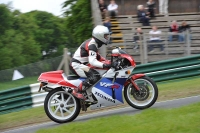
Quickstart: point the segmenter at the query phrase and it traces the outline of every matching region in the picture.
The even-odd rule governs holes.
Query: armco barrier
[[[7,113],[21,110],[25,109],[39,106],[43,105],[44,99],[47,93],[48,92],[38,93],[37,92],[39,88],[39,83],[35,83],[37,84],[32,84],[28,86],[25,86],[11,89],[3,91],[0,92],[0,114],[3,114]]]
[[[167,60],[155,62],[151,63],[143,64],[137,66],[132,73],[134,74],[137,73],[145,73],[158,71],[165,70],[169,69],[182,67],[187,66],[195,65],[196,64],[200,64],[200,55],[196,55],[194,56],[190,56],[186,57],[178,58]]]
[[[133,70],[132,74],[140,73],[144,73],[146,74],[157,82],[165,81],[168,80],[172,80],[174,79],[187,77],[199,75],[199,69],[200,59],[200,55],[197,55],[193,56],[185,57],[173,59],[161,61],[150,63],[139,65]]]
[[[182,78],[195,76],[200,75],[200,64],[191,66],[183,67],[172,69],[165,70],[153,72],[147,73],[145,74],[152,78],[155,82],[158,82],[170,80]]]
[[[24,96],[29,95],[31,94],[30,87],[31,86],[24,86],[16,88],[15,88],[3,91],[0,92],[0,101],[6,100],[12,98]]]
[[[154,79],[153,80],[157,82],[175,79],[187,77],[195,76],[200,74],[200,55],[196,55],[196,56],[187,57],[174,59],[165,61],[161,61],[153,63],[150,63],[142,65],[138,65],[134,71],[133,70],[132,74],[139,73],[144,73],[150,77]],[[41,93],[37,93],[39,87],[39,83],[35,83],[37,84],[32,84],[28,86],[25,86],[8,90],[2,91],[0,93],[0,114],[4,114],[7,113],[21,110],[33,107],[42,106],[44,101],[44,99],[47,94],[46,92]]]

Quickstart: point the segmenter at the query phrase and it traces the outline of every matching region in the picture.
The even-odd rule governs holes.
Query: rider
[[[92,38],[85,41],[81,44],[74,54],[70,64],[70,68],[73,73],[81,77],[87,77],[82,83],[79,87],[79,90],[83,92],[85,91],[98,81],[101,77],[99,73],[94,69],[87,66],[88,63],[93,66],[95,67],[102,68],[110,68],[111,66],[111,64],[107,64],[100,62],[106,60],[98,53],[98,49],[104,44],[106,45],[108,44],[110,39],[110,35],[109,31],[107,27],[101,25],[97,25],[93,30],[92,34]]]

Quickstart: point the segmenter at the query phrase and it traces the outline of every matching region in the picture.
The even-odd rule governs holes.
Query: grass
[[[56,127],[57,128],[42,129],[36,132],[39,133],[56,133],[54,132],[63,133],[117,133],[135,133],[133,132],[140,133],[199,133],[200,131],[200,103],[196,103],[191,105],[173,109],[152,109],[144,110],[142,113],[134,115],[119,115],[99,118],[86,121],[82,122],[74,122]]]
[[[187,79],[168,82],[158,83],[159,93],[158,101],[170,100],[171,99],[180,98],[189,96],[200,95],[200,85],[199,87],[200,78],[196,78],[192,79]],[[45,122],[50,121],[47,117],[44,111],[43,107],[37,107],[39,108],[34,108],[8,114],[0,115],[0,130],[4,130],[10,128],[12,128],[25,125],[29,125],[31,124]],[[84,114],[89,113],[89,111],[85,113],[81,112]],[[134,125],[134,121],[132,121],[132,125]],[[126,103],[124,106],[128,106]],[[113,126],[113,124],[110,124],[110,126]],[[120,121],[118,120],[117,120],[118,122]]]
[[[28,78],[18,79],[20,80],[6,82],[0,83],[0,91],[13,88],[20,87],[25,85],[34,84],[32,83],[37,83],[37,78],[39,77],[26,77]]]
[[[24,125],[28,125],[38,123],[45,122],[49,120],[46,115],[44,110],[43,107],[36,107],[38,108],[34,108],[21,111],[17,112],[10,113],[8,114],[0,115],[0,131],[9,128],[13,128]]]
[[[187,78],[180,80],[180,79],[175,82],[176,81],[169,82],[171,81],[160,83],[158,85],[159,91],[159,95],[158,100],[167,100],[171,99],[184,97],[191,96],[199,95],[200,93],[200,87],[199,85],[200,81],[200,77],[196,77],[193,79],[187,79]]]

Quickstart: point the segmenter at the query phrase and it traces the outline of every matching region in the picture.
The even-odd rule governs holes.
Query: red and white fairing
[[[63,70],[57,70],[59,71],[55,71],[45,72],[43,73],[39,76],[38,81],[43,82],[50,84],[52,85],[49,85],[54,87],[52,88],[59,86],[69,87],[73,88],[77,88],[80,84],[83,81],[79,79],[72,80],[68,80],[66,75],[63,72]]]

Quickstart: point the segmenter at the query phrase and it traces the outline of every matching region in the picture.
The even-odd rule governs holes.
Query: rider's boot
[[[73,89],[72,94],[78,98],[79,99],[86,100],[87,99],[84,95],[83,93],[80,93],[74,90]]]
[[[95,96],[93,95],[92,90],[92,84],[91,84],[88,82],[86,81],[88,80],[82,82],[82,90],[81,88],[82,93],[85,97],[89,99],[92,104],[96,104],[97,102],[97,100]]]
[[[83,81],[78,87],[77,90],[77,92],[83,92],[87,90],[90,86],[91,86],[93,85],[88,82]]]
[[[88,72],[86,72],[86,74],[87,78],[80,84],[77,90],[79,90],[76,92],[81,93],[88,99],[89,99],[89,101],[93,103],[97,103],[97,99],[95,97],[92,93],[92,89],[91,91],[92,85],[93,85],[101,78],[100,74],[95,70],[91,68],[90,68]]]
[[[88,83],[90,82],[87,82],[83,81],[78,87],[73,90],[72,94],[78,98],[84,100],[86,100],[88,97],[86,91],[89,87],[90,86],[92,85]]]

